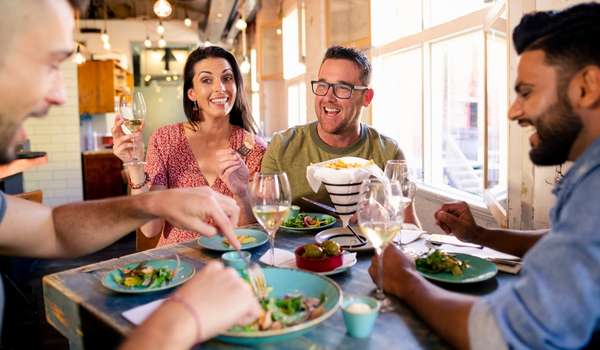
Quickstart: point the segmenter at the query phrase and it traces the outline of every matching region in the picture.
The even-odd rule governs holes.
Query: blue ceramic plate
[[[227,332],[217,338],[225,342],[248,345],[254,345],[266,343],[283,341],[301,335],[327,319],[335,313],[341,303],[342,295],[342,291],[338,285],[329,278],[313,273],[295,269],[264,267],[264,272],[267,283],[272,289],[271,296],[276,297],[281,297],[291,293],[295,294],[300,293],[308,297],[320,297],[322,293],[326,297],[324,304],[326,312],[319,317],[294,326],[278,330],[234,333],[235,332]]]
[[[191,278],[195,273],[195,268],[185,261],[181,261],[176,276],[170,281],[159,287],[152,288],[138,287],[129,288],[116,283],[113,277],[114,274],[120,274],[119,269],[131,269],[137,266],[139,263],[133,263],[127,264],[117,269],[108,272],[101,281],[105,287],[116,292],[123,293],[143,293],[154,292],[169,289],[179,285]],[[164,267],[173,270],[177,267],[177,261],[173,259],[164,259],[162,260],[154,260],[146,261],[145,265],[155,268],[159,268]]]
[[[241,247],[242,250],[251,249],[260,246],[264,244],[268,241],[268,235],[263,231],[255,229],[241,228],[235,229],[235,234],[239,236],[243,235],[255,237],[256,239],[255,241],[250,243],[244,244]],[[197,242],[201,247],[212,250],[221,251],[231,251],[235,250],[233,247],[224,243],[224,237],[220,235],[216,235],[212,237],[203,237],[199,238]]]
[[[462,275],[454,276],[450,272],[436,273],[431,273],[418,268],[417,271],[422,275],[428,279],[447,283],[454,283],[459,284],[480,282],[494,277],[498,272],[496,265],[484,259],[470,255],[460,253],[452,254],[452,255],[461,260],[466,262],[469,266]]]
[[[311,232],[317,230],[322,230],[333,226],[336,222],[336,218],[330,215],[317,213],[305,213],[303,212],[298,214],[309,215],[314,218],[321,220],[327,219],[331,221],[330,223],[315,227],[293,227],[285,226],[285,221],[280,227],[288,231]]]

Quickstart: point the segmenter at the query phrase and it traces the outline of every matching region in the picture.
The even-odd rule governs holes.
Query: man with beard
[[[600,208],[597,192],[600,187],[600,47],[596,44],[600,31],[600,4],[583,4],[558,12],[540,12],[524,16],[512,35],[516,50],[521,55],[516,86],[517,97],[509,111],[509,118],[526,127],[533,126],[536,132],[530,138],[531,147],[530,158],[536,165],[557,165],[569,160],[575,163],[553,191],[558,199],[550,214],[551,227],[548,233],[485,229],[476,225],[466,204],[446,205],[434,215],[445,232],[452,232],[462,239],[482,244],[517,255],[524,255],[522,273],[518,281],[502,287],[493,294],[480,298],[449,292],[428,282],[416,272],[411,261],[393,246],[384,252],[384,289],[405,301],[434,329],[452,345],[460,349],[529,348],[533,349],[594,347],[600,333],[600,222],[597,218]],[[375,259],[369,271],[375,281],[377,264]]]
[[[82,256],[103,248],[150,220],[161,216],[176,226],[214,236],[220,229],[239,248],[232,225],[238,221],[239,209],[233,200],[206,188],[190,188],[156,192],[132,197],[68,204],[52,208],[0,193],[0,255],[49,258]],[[16,144],[22,143],[26,136],[22,123],[29,117],[43,117],[53,105],[62,105],[66,98],[59,65],[73,53],[74,12],[67,0],[0,0],[0,106],[0,164],[14,160]],[[126,347],[139,349],[166,348],[189,348],[195,343],[212,337],[236,323],[250,321],[258,316],[260,308],[249,286],[231,269],[226,269],[219,263],[211,263],[177,291],[141,326],[132,334]],[[4,303],[4,292],[0,284],[0,327],[2,323],[1,313]],[[216,228],[207,223],[209,217],[214,220]]]
[[[300,202],[301,197],[308,197],[323,203],[331,203],[328,193],[322,187],[316,195],[311,189],[306,178],[306,168],[311,164],[346,156],[353,156],[372,160],[383,169],[388,160],[405,158],[395,140],[381,134],[373,128],[360,122],[360,116],[364,107],[368,107],[375,93],[369,86],[371,71],[371,65],[365,55],[356,49],[337,46],[333,46],[326,51],[319,70],[317,80],[310,83],[315,97],[315,110],[317,122],[296,126],[274,134],[263,158],[261,169],[264,172],[284,172],[288,173],[294,203],[306,207],[310,207],[310,203]],[[405,210],[405,221],[420,226],[412,204]]]

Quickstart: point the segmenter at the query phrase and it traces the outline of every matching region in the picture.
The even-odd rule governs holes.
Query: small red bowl
[[[309,258],[305,258],[301,255],[304,253],[304,246],[299,246],[295,251],[296,264],[298,268],[309,270],[315,272],[325,272],[333,270],[337,268],[343,264],[342,253],[336,256],[328,256],[323,258],[313,259]]]

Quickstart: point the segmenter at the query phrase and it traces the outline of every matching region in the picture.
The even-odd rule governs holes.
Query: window
[[[301,55],[299,30],[298,9],[294,8],[290,13],[283,18],[282,28],[283,60],[283,71],[284,79],[290,79],[296,77],[305,73],[305,65],[301,61]]]
[[[290,85],[287,89],[288,103],[288,126],[293,126],[303,124],[307,122],[306,115],[306,85],[303,81],[295,84]]]
[[[481,197],[485,189],[505,190],[507,185],[507,134],[508,78],[506,34],[506,20],[501,17],[505,6],[504,1],[476,0],[453,0],[451,7],[445,0],[424,0],[420,2],[392,2],[372,0],[372,23],[373,84],[375,95],[372,111],[373,125],[399,141],[411,168],[425,185],[461,195]]]

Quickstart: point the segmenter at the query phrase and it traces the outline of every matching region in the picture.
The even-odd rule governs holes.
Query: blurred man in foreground
[[[238,221],[239,209],[232,199],[216,193],[208,188],[192,188],[155,192],[133,197],[69,204],[52,208],[0,193],[0,255],[49,258],[85,255],[105,247],[151,219],[161,217],[178,227],[213,235],[219,230],[229,237],[238,249],[240,243],[235,239],[232,223]],[[16,146],[26,138],[22,123],[29,117],[44,117],[51,106],[64,104],[66,96],[59,67],[73,52],[74,13],[70,4],[65,0],[0,0],[0,92],[0,163],[6,163],[14,159]],[[218,263],[211,263],[194,278],[178,290],[149,319],[132,334],[126,347],[150,349],[155,348],[188,348],[197,342],[210,338],[238,322],[247,322],[257,317],[260,308],[249,286],[241,280],[233,270],[224,268]],[[4,292],[0,287],[0,309],[4,304]],[[216,227],[206,224],[209,217],[214,220]]]
[[[598,339],[600,327],[600,222],[597,218],[600,211],[600,201],[596,194],[600,184],[600,46],[596,43],[600,32],[600,3],[575,6],[560,12],[540,12],[524,16],[512,35],[516,49],[521,56],[515,88],[517,96],[509,111],[509,118],[524,127],[533,127],[535,131],[530,138],[531,147],[530,158],[536,165],[557,165],[569,160],[575,163],[554,190],[558,200],[550,215],[551,227],[548,233],[483,230],[477,226],[465,205],[450,205],[437,212],[436,218],[444,230],[454,232],[463,239],[490,244],[495,248],[525,256],[520,279],[483,298],[472,297],[447,291],[426,281],[416,272],[412,263],[395,248],[387,249],[384,258],[384,289],[404,300],[442,336],[457,348],[492,349],[500,348],[531,349],[556,348],[573,349],[589,346]],[[376,260],[370,270],[372,278],[376,276]]]

